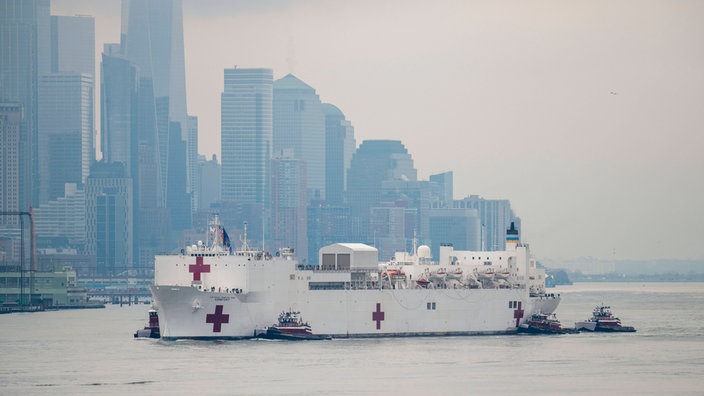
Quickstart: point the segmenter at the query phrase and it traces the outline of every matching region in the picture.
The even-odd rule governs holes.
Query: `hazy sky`
[[[455,199],[474,194],[491,199],[508,199],[523,222],[523,237],[539,259],[587,257],[627,259],[679,258],[704,260],[704,248],[698,235],[704,231],[704,1],[591,0],[587,1],[279,1],[183,0],[188,112],[199,117],[199,152],[205,154],[220,153],[220,99],[224,67],[272,67],[276,79],[292,73],[316,89],[322,101],[337,105],[354,125],[357,142],[367,139],[400,139],[412,155],[420,176],[453,170]],[[116,0],[52,0],[52,13],[58,15],[87,14],[96,16],[96,57],[105,42],[119,42],[120,3]]]

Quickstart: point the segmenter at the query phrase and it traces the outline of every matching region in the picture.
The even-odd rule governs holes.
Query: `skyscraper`
[[[384,180],[381,184],[380,205],[388,207],[406,208],[407,209],[404,213],[405,217],[404,229],[398,229],[395,237],[399,240],[405,237],[406,245],[410,250],[413,239],[417,238],[419,242],[425,244],[429,234],[429,211],[434,195],[432,189],[432,185],[429,181],[419,180],[406,180],[398,179]],[[372,217],[372,224],[376,220]],[[377,230],[377,237],[380,233]],[[376,219],[377,224],[380,220]]]
[[[20,171],[21,155],[20,149],[21,145],[21,129],[23,113],[23,109],[21,103],[4,103],[0,102],[0,211],[7,212],[12,212],[23,211],[24,209],[20,204],[20,196],[19,192],[21,175]],[[16,216],[0,216],[0,225],[16,225],[20,223]]]
[[[442,207],[448,207],[452,205],[453,195],[453,171],[449,171],[443,173],[431,175],[429,177],[429,182],[437,184],[438,192],[438,196],[439,202]]]
[[[19,206],[14,210],[27,210],[30,204],[38,202],[38,170],[35,166],[38,154],[37,149],[38,136],[37,129],[37,94],[38,76],[50,72],[50,0],[0,0],[0,103],[19,103],[22,107],[23,116],[20,122],[20,138],[18,150],[19,154],[19,184],[17,190],[10,192],[18,197],[7,198]]]
[[[520,219],[515,216],[510,204],[510,200],[495,200],[485,199],[475,195],[471,195],[462,199],[453,201],[453,207],[463,209],[467,208],[474,209],[478,212],[481,228],[481,249],[493,251],[504,250],[506,246],[506,231],[512,222],[516,224],[520,228]]]
[[[417,215],[417,209],[413,208],[401,207],[388,205],[370,208],[370,228],[374,246],[378,249],[380,260],[388,260],[392,259],[395,252],[412,250],[412,244],[413,232]]]
[[[183,19],[180,0],[152,0],[142,1],[122,0],[122,31],[120,42],[122,56],[136,66],[139,74],[137,127],[142,155],[152,154],[157,160],[157,208],[165,207],[169,210],[172,229],[179,230],[189,228],[191,221],[191,202],[188,178],[188,133],[186,103],[186,86],[183,44]],[[139,189],[145,185],[140,180]]]
[[[212,204],[221,200],[221,168],[216,156],[214,153],[211,160],[206,160],[206,157],[201,155],[199,157],[197,178],[196,178],[199,201],[198,199],[199,206],[198,209],[205,209],[210,208]]]
[[[102,55],[101,70],[101,147],[102,157],[105,162],[121,162],[125,164],[128,173],[133,177],[137,170],[138,160],[137,149],[139,140],[155,142],[155,137],[151,137],[144,133],[138,136],[137,125],[137,108],[138,78],[136,66],[121,56],[118,44],[106,44]]]
[[[251,203],[260,204],[264,208],[269,207],[270,160],[272,152],[272,123],[273,71],[269,69],[252,69],[236,68],[224,70],[224,90],[221,96],[221,159],[222,163],[221,174],[221,196],[223,201],[239,203]]]
[[[75,184],[69,183],[65,185],[65,191],[63,195],[55,200],[47,202],[34,210],[35,224],[36,234],[44,238],[65,238],[69,246],[81,248],[82,251],[85,246],[86,240],[86,210],[85,189]]]
[[[272,177],[271,184],[271,223],[270,230],[271,246],[275,248],[286,247],[293,247],[299,261],[303,263],[307,262],[308,251],[307,242],[307,216],[306,177],[306,161],[294,158],[292,148],[273,154],[271,172]]]
[[[477,210],[473,209],[445,208],[436,208],[430,210],[430,237],[431,241],[430,246],[433,257],[439,257],[439,249],[442,244],[452,244],[458,250],[472,250],[476,251],[480,250],[480,237],[481,230],[480,221]]]
[[[242,208],[237,211],[239,217],[231,217],[230,222],[233,226],[248,222],[250,238],[262,235],[263,240],[268,241],[269,227],[272,139],[273,71],[269,69],[224,69],[224,89],[221,96],[221,197],[225,207]]]
[[[341,110],[332,104],[323,103],[322,107],[325,117],[325,173],[326,183],[325,182],[326,201],[332,205],[341,205],[345,200],[345,192],[347,184],[347,173],[349,169],[352,156],[356,148],[356,142],[354,136],[354,129],[350,121],[347,120]]]
[[[51,15],[51,72],[71,72],[87,74],[91,76],[95,76],[95,22],[93,17],[89,16],[55,16]]]
[[[154,154],[158,159],[160,194],[171,215],[172,227],[179,231],[191,226],[191,206],[189,174],[188,137],[183,39],[182,9],[180,0],[122,0],[122,19],[121,48],[122,56],[136,66],[139,74],[139,111],[144,114],[138,116],[140,124],[137,129],[144,131],[155,126],[157,134],[157,148]]]
[[[308,264],[318,264],[318,252],[323,247],[333,243],[338,243],[346,241],[355,240],[352,232],[350,232],[350,224],[349,207],[345,206],[334,206],[325,204],[321,201],[312,201],[307,208],[308,228],[307,226],[308,242]]]
[[[37,156],[39,205],[64,196],[64,183],[85,183],[90,167],[95,159],[95,149],[93,140],[94,126],[94,76],[95,72],[94,49],[94,21],[92,17],[51,16],[51,71],[40,75],[38,81],[38,133]]]
[[[133,269],[133,245],[134,241],[132,181],[127,172],[123,163],[106,163],[101,161],[92,166],[85,189],[86,208],[87,252],[96,256],[97,274],[101,276],[112,276]]]
[[[93,75],[78,73],[53,73],[40,76],[39,80],[38,117],[38,162],[40,182],[39,187],[39,202],[42,204],[63,196],[65,183],[84,183],[94,159],[93,134]]]
[[[198,156],[198,116],[188,116],[187,121],[188,136],[187,145],[187,153],[188,175],[187,179],[189,183],[189,190],[191,193],[191,212],[195,213],[199,206],[200,196],[200,192],[197,183],[199,165]]]
[[[107,162],[123,162],[133,183],[134,239],[134,261],[138,270],[145,271],[152,266],[154,254],[179,246],[180,231],[190,227],[192,213],[188,167],[188,131],[186,111],[185,82],[181,0],[149,0],[139,1],[123,0],[120,44],[106,44],[101,67],[102,106],[101,121],[103,159]]]
[[[325,182],[325,117],[320,99],[314,89],[293,75],[289,74],[278,80],[274,81],[273,88],[273,150],[277,152],[282,150],[291,149],[294,157],[305,161],[307,168],[307,189],[309,199],[326,199]]]
[[[413,159],[401,141],[389,140],[364,140],[353,155],[348,176],[348,199],[353,231],[359,233],[361,242],[373,243],[370,227],[370,208],[380,204],[382,196],[382,182],[391,180],[412,181],[417,181],[417,172],[413,165]]]

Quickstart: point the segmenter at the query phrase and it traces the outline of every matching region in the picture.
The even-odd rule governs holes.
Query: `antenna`
[[[416,229],[414,228],[413,240],[412,249],[411,255],[414,256],[417,254],[417,240]]]

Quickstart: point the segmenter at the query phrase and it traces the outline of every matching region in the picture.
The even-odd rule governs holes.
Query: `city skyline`
[[[275,79],[292,73],[315,88],[323,102],[336,103],[355,126],[357,141],[373,139],[400,139],[415,159],[420,179],[444,171],[454,171],[456,199],[472,194],[494,199],[508,199],[523,222],[524,240],[531,243],[538,257],[665,258],[702,258],[691,230],[704,221],[704,210],[700,205],[704,187],[696,179],[704,164],[697,150],[704,143],[696,128],[703,121],[696,104],[701,103],[704,84],[701,73],[704,56],[698,44],[704,29],[695,17],[702,14],[703,4],[656,1],[636,4],[597,2],[579,5],[545,1],[517,4],[489,2],[440,2],[431,7],[421,2],[354,3],[330,2],[200,3],[184,0],[184,36],[189,108],[199,117],[201,154],[219,153],[219,98],[222,70],[231,66],[273,68]],[[52,3],[52,15],[94,14],[96,21],[96,43],[115,42],[119,29],[119,1],[99,3],[58,0]]]

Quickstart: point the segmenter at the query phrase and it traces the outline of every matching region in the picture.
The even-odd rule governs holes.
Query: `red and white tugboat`
[[[330,337],[326,337],[314,334],[313,333],[310,326],[302,320],[300,312],[290,310],[284,311],[279,315],[278,323],[271,326],[266,329],[266,332],[259,335],[261,338],[272,339],[297,340],[320,339],[330,339]]]
[[[134,338],[160,338],[160,332],[158,316],[156,310],[150,308],[149,313],[149,324],[142,329],[138,330],[134,333]]]
[[[561,324],[554,313],[552,314],[535,313],[528,318],[525,323],[521,324],[518,328],[518,332],[534,334],[565,334],[569,330],[562,328]]]
[[[619,318],[614,316],[613,315],[609,306],[600,305],[595,307],[592,317],[585,321],[575,323],[576,330],[584,330],[596,332],[636,332],[635,328],[631,326],[622,326]]]

